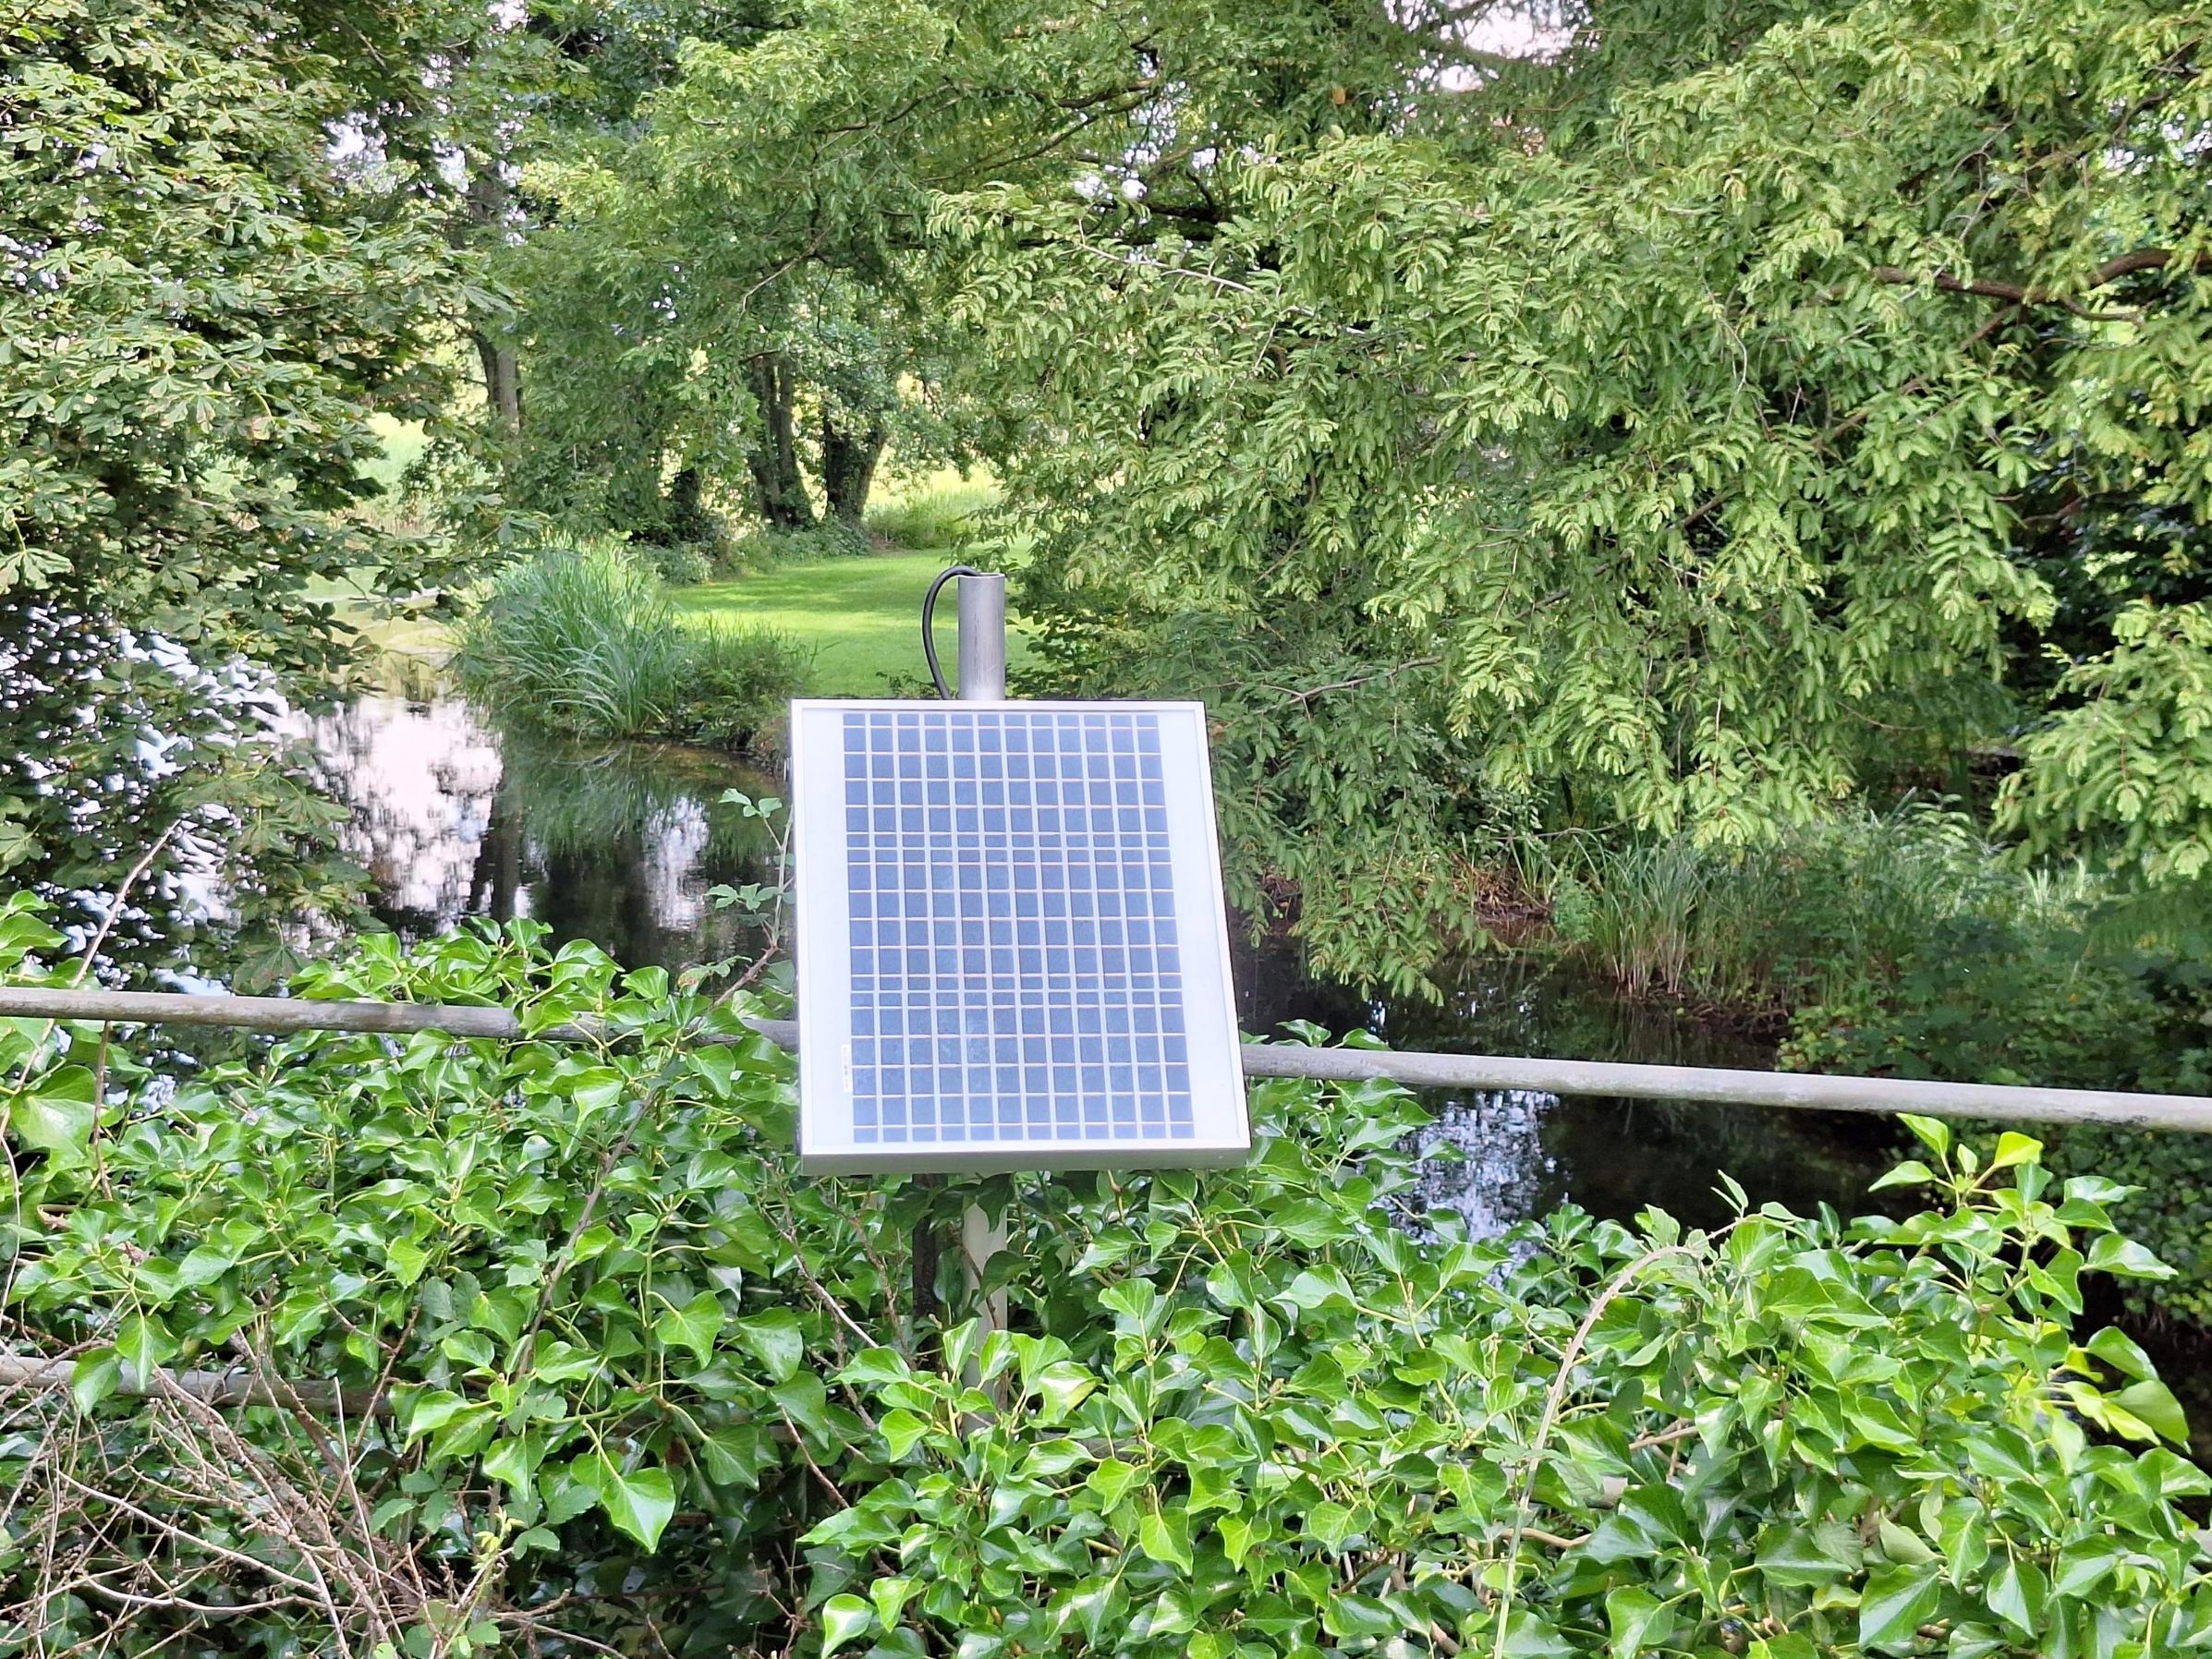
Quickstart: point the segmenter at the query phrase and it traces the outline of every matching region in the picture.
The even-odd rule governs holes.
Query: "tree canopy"
[[[243,648],[268,660],[325,658],[329,630],[309,590],[313,579],[394,554],[347,511],[377,491],[359,467],[381,448],[370,416],[434,413],[446,389],[432,355],[461,278],[407,160],[346,166],[333,155],[342,130],[375,107],[376,87],[359,73],[397,26],[371,7],[343,26],[317,6],[259,3],[89,5],[78,0],[37,0],[0,23],[9,67],[0,86],[1,363],[7,389],[0,478],[9,529],[0,551],[0,596],[51,591],[180,640]],[[329,35],[359,34],[349,57],[335,54]]]
[[[1263,799],[1293,769],[1320,780],[1288,823],[1336,806],[1336,782],[1417,721],[1424,767],[1456,753],[1465,782],[1441,814],[1411,768],[1398,772],[1401,868],[1427,868],[1456,833],[1527,801],[1568,820],[1752,839],[1889,774],[1972,745],[2019,745],[2006,809],[2034,837],[2099,846],[2155,877],[2194,877],[2212,859],[2204,693],[2205,389],[2202,7],[2166,4],[2010,6],[1872,1],[1742,25],[1702,62],[1653,51],[1638,24],[1598,12],[1554,64],[1427,95],[1375,128],[1258,134],[1205,166],[1210,221],[1194,231],[1134,188],[1096,200],[1008,184],[960,194],[939,218],[966,246],[965,313],[987,330],[1005,395],[1030,398],[1042,434],[1007,457],[1014,517],[1038,539],[1029,590],[1061,624],[1070,663],[1123,683],[1229,662],[1232,702],[1271,704],[1251,784]]]

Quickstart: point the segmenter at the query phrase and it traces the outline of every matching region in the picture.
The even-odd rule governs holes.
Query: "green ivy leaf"
[[[675,1508],[675,1485],[667,1471],[657,1467],[625,1472],[604,1453],[595,1453],[578,1462],[576,1473],[592,1489],[614,1526],[650,1551],[655,1548]]]
[[[2185,1412],[2176,1398],[2165,1384],[2152,1377],[2133,1384],[2112,1397],[2116,1402],[2163,1437],[2178,1445],[2187,1446],[2190,1436]]]
[[[1916,1159],[1902,1161],[1870,1183],[1868,1191],[1877,1192],[1897,1187],[1936,1184],[1938,1178],[1935,1173],[1926,1163]]]
[[[88,1068],[72,1066],[56,1069],[28,1090],[15,1094],[9,1101],[6,1127],[27,1146],[65,1161],[76,1161],[89,1144],[96,1121],[95,1080]]]
[[[885,1414],[878,1423],[890,1457],[895,1461],[906,1459],[917,1445],[930,1432],[928,1421],[914,1412],[900,1409]]]
[[[1118,1459],[1110,1457],[1100,1461],[1086,1476],[1085,1485],[1100,1498],[1101,1508],[1110,1509],[1118,1505],[1139,1476],[1139,1471],[1134,1466]]]
[[[2131,1378],[2146,1379],[2156,1374],[2153,1362],[2142,1348],[2119,1329],[2109,1326],[2101,1329],[2084,1344],[2084,1350]]]
[[[121,1379],[121,1359],[113,1347],[93,1350],[80,1356],[73,1365],[69,1387],[73,1399],[79,1411],[89,1412],[115,1392]]]
[[[1917,1629],[1932,1617],[1940,1605],[1941,1581],[1939,1568],[1933,1565],[1895,1566],[1876,1570],[1869,1576],[1859,1604],[1859,1643],[1866,1648],[1903,1648],[1915,1644]]]
[[[178,1345],[160,1318],[138,1311],[127,1314],[118,1326],[114,1349],[122,1365],[127,1366],[135,1387],[146,1388],[153,1373],[178,1351]]]
[[[1860,1568],[1861,1553],[1857,1539],[1849,1528],[1832,1524],[1815,1529],[1793,1529],[1771,1540],[1759,1550],[1755,1562],[1760,1572],[1778,1585],[1812,1587],[1829,1583]]]
[[[2175,1270],[2143,1245],[2116,1234],[2104,1234],[2095,1240],[2086,1256],[2086,1265],[2089,1270],[2106,1272],[2115,1277],[2149,1279],[2166,1279],[2175,1277]]]
[[[1195,1568],[1188,1538],[1186,1518],[1176,1512],[1154,1511],[1144,1515],[1139,1525],[1139,1544],[1143,1552],[1156,1561],[1174,1567],[1187,1575]]]
[[[1320,1609],[1323,1627],[1331,1634],[1343,1640],[1379,1640],[1400,1632],[1404,1622],[1381,1601],[1343,1592],[1325,1599]]]
[[[1073,1362],[1063,1361],[1046,1366],[1039,1374],[1034,1386],[1044,1401],[1043,1421],[1049,1424],[1061,1422],[1098,1387],[1098,1379],[1088,1370]]]
[[[1899,1121],[1939,1159],[1947,1156],[1953,1142],[1952,1132],[1948,1123],[1940,1120],[1914,1114],[1900,1114]]]
[[[805,1337],[796,1315],[791,1310],[778,1308],[738,1320],[734,1326],[738,1341],[760,1362],[773,1383],[786,1382],[796,1374],[805,1359]]]
[[[654,1324],[654,1335],[665,1345],[688,1349],[699,1368],[704,1369],[711,1361],[714,1344],[726,1319],[722,1301],[713,1291],[701,1291],[681,1308],[670,1308]]]
[[[1502,1652],[1509,1659],[1574,1659],[1580,1651],[1576,1644],[1563,1637],[1554,1624],[1528,1608],[1516,1608],[1509,1615]]]
[[[1663,1643],[1675,1622],[1670,1607],[1647,1591],[1635,1586],[1623,1586],[1607,1592],[1605,1605],[1613,1659],[1633,1659],[1647,1649]]]
[[[401,1287],[412,1287],[419,1279],[429,1262],[429,1252],[407,1239],[395,1239],[385,1241],[385,1260]]]
[[[1985,1598],[1991,1613],[2025,1637],[2035,1638],[2042,1634],[2047,1585],[2042,1572],[2033,1564],[2011,1556],[1989,1577]]]
[[[1890,1561],[1908,1566],[1923,1565],[1937,1560],[1937,1553],[1914,1532],[1896,1521],[1885,1517],[1878,1523],[1878,1532],[1884,1553]]]
[[[820,1651],[824,1659],[845,1645],[868,1634],[877,1624],[877,1614],[869,1603],[856,1595],[847,1593],[832,1596],[824,1605],[822,1610],[822,1642]]]

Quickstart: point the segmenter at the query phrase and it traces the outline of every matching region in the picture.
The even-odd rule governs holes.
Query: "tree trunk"
[[[888,430],[880,418],[870,418],[857,434],[840,426],[832,413],[824,411],[821,434],[821,475],[830,514],[840,522],[857,527],[862,520],[875,471],[888,439]]]
[[[668,480],[668,537],[675,542],[703,542],[708,532],[708,515],[701,495],[706,484],[696,466],[678,466],[677,475]]]
[[[665,493],[659,498],[657,513],[633,528],[638,540],[663,546],[699,542],[709,539],[712,518],[703,503],[703,477],[697,466],[686,465],[675,472]]]
[[[750,385],[757,403],[755,438],[748,458],[762,516],[772,527],[788,529],[809,528],[815,520],[797,462],[793,420],[796,380],[788,361],[776,354],[764,354],[752,359],[749,371]]]
[[[522,418],[518,359],[513,348],[499,342],[481,330],[471,329],[471,336],[479,355],[488,405],[503,435],[511,440],[519,436]]]
[[[511,440],[520,435],[522,415],[518,358],[512,345],[500,341],[480,322],[472,322],[468,330],[480,358],[488,406],[503,435]],[[513,192],[496,157],[471,151],[464,155],[468,173],[465,195],[468,220],[477,236],[495,238],[504,234],[513,210]]]

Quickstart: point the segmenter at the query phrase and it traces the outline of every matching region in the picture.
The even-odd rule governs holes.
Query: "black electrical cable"
[[[923,650],[931,678],[940,697],[950,700],[954,696],[943,676],[934,644],[932,627],[934,604],[942,587],[954,577],[987,574],[969,566],[958,565],[944,570],[933,580],[924,599],[921,612],[921,629]]]

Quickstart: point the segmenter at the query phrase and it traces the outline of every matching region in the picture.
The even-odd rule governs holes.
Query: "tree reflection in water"
[[[416,938],[453,926],[467,916],[538,919],[561,938],[591,939],[628,964],[676,967],[733,955],[746,944],[738,922],[710,905],[710,887],[768,879],[774,850],[767,828],[720,801],[729,788],[758,795],[782,793],[775,781],[723,756],[673,745],[563,744],[489,728],[458,698],[376,692],[309,726],[333,796],[348,809],[341,843],[371,873],[371,910],[402,936]]]
[[[76,950],[86,947],[108,923],[95,972],[108,985],[189,987],[218,982],[256,987],[275,982],[346,914],[359,875],[334,854],[329,833],[338,815],[321,789],[307,750],[287,727],[287,706],[273,675],[240,662],[201,663],[177,640],[121,627],[55,599],[0,605],[0,867],[8,884],[43,893]],[[115,897],[135,870],[123,904]]]

